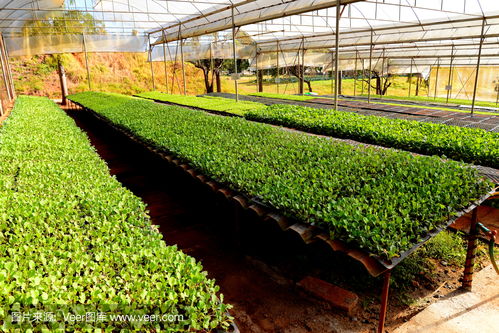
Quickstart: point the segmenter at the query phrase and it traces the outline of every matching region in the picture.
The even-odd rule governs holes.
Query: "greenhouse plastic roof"
[[[147,50],[150,42],[154,45],[151,59],[159,61],[165,59],[162,44],[168,40],[169,60],[178,53],[176,40],[186,38],[184,50],[189,60],[210,56],[226,58],[231,57],[231,30],[233,22],[237,28],[238,38],[246,38],[244,45],[238,45],[238,58],[253,59],[257,53],[262,57],[260,64],[278,50],[289,57],[301,49],[307,49],[306,56],[311,59],[313,51],[329,53],[335,42],[336,0],[164,0],[0,0],[0,30],[4,35],[10,55],[24,55],[71,52],[143,52]],[[478,51],[483,20],[485,16],[483,63],[495,64],[499,62],[499,49],[493,46],[499,44],[499,0],[342,0],[340,26],[340,58],[346,61],[368,57],[373,30],[373,55],[378,58],[383,55],[393,63],[406,63],[410,61],[432,65],[438,57],[442,64],[449,62],[451,55],[456,64],[475,64]],[[63,21],[70,27],[66,33],[55,32],[47,23],[36,36],[30,36],[23,27],[34,22],[49,22],[69,11],[79,11],[87,13],[103,26],[103,33],[82,35],[71,31],[71,19]],[[332,58],[324,55],[325,60]]]

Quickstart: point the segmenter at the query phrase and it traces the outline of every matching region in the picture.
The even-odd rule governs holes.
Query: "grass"
[[[172,103],[191,107],[195,107],[209,110],[225,112],[242,116],[248,111],[265,109],[266,105],[260,103],[248,101],[242,101],[236,102],[235,100],[226,98],[209,96],[198,97],[194,96],[172,95],[154,91],[150,92],[140,93],[135,96],[144,98]]]
[[[317,96],[296,95],[290,95],[271,93],[265,93],[261,92],[263,93],[251,93],[247,95],[252,96],[268,98],[281,99],[297,101],[305,101],[312,100],[317,98]]]
[[[443,103],[447,104],[446,98],[440,97],[435,98],[431,97],[421,96],[400,96],[388,95],[384,96],[378,95],[372,95],[372,97],[384,99],[388,99],[405,100],[413,101],[430,102]],[[472,106],[472,101],[463,99],[449,99],[449,104],[468,105]],[[499,108],[499,106],[495,102],[477,101],[475,103],[476,106],[496,108]],[[368,96],[364,94],[363,96]]]

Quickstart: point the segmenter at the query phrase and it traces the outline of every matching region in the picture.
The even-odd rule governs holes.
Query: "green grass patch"
[[[314,99],[319,98],[319,96],[315,96],[297,95],[275,94],[277,93],[250,93],[246,95],[252,96],[268,98],[281,99],[297,101],[306,101]]]
[[[180,107],[161,105],[144,100],[134,100],[98,93],[87,92],[70,96],[70,99],[96,112],[114,124],[162,150],[171,152],[206,175],[250,197],[254,197],[286,215],[307,223],[318,225],[330,232],[331,236],[386,258],[392,258],[410,248],[429,232],[439,227],[452,216],[489,191],[493,184],[482,179],[476,170],[466,165],[452,161],[443,162],[439,157],[415,156],[406,152],[351,145],[305,134],[289,132],[269,125],[250,122],[240,118],[216,117]]]
[[[154,91],[152,92],[147,92],[135,95],[143,98],[150,99],[178,104],[191,107],[195,107],[210,110],[231,113],[237,115],[244,115],[247,111],[267,108],[264,104],[248,101],[242,101],[236,102],[235,100],[221,97],[208,96],[198,97],[194,96],[174,95]]]
[[[118,331],[122,330],[139,331],[163,330],[174,331],[209,330],[217,327],[227,328],[230,321],[214,281],[207,278],[200,264],[173,246],[166,246],[156,227],[152,225],[143,202],[112,177],[105,162],[101,160],[87,137],[57,105],[48,99],[21,96],[17,100],[11,115],[0,129],[0,250],[2,257],[0,264],[0,320],[5,331]],[[109,316],[114,315],[182,315],[183,319],[170,322],[111,322]],[[20,323],[12,323],[12,311],[32,316],[41,311],[54,314],[53,322],[27,320]],[[65,321],[63,315],[78,315],[103,312],[107,319],[100,321]],[[109,94],[108,105],[115,99]],[[135,100],[121,97],[127,101]]]
[[[428,155],[436,155],[470,163],[474,163],[495,168],[499,168],[499,134],[476,128],[467,128],[399,119],[391,119],[374,116],[366,116],[353,113],[291,105],[273,105],[264,110],[257,110],[249,112],[245,115],[246,119],[267,123],[291,127],[314,133],[356,140],[362,142],[375,144],[387,147],[391,147]]]
[[[412,101],[431,102],[442,103],[446,103],[447,99],[442,97],[432,98],[434,97],[418,96],[398,96],[386,95],[388,96],[380,95],[371,95],[372,97],[384,99],[405,100]],[[475,104],[477,106],[495,108],[499,108],[499,106],[494,102],[480,101],[476,101]],[[472,101],[463,99],[449,99],[449,104],[468,105],[472,105]],[[363,96],[368,97],[365,93]]]

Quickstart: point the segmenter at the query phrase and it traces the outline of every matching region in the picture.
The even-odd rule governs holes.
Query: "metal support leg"
[[[473,272],[475,260],[475,256],[477,244],[477,235],[476,228],[478,217],[477,219],[478,208],[476,208],[472,211],[472,215],[470,227],[470,232],[468,236],[467,252],[465,264],[464,273],[462,284],[462,289],[469,291],[471,291],[473,278]]]
[[[379,333],[383,333],[384,332],[384,328],[386,317],[388,302],[389,289],[391,273],[391,270],[389,270],[384,273],[383,278],[383,287],[381,297],[381,304],[380,311],[378,328],[377,332]]]

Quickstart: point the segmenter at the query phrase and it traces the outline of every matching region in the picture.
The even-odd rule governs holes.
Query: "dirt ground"
[[[84,112],[71,110],[67,112],[89,136],[101,157],[108,163],[112,174],[121,182],[147,203],[154,224],[158,224],[167,244],[175,244],[186,253],[201,261],[210,278],[215,278],[226,303],[234,305],[230,311],[242,333],[276,332],[296,333],[307,332],[374,332],[377,325],[379,306],[378,296],[381,289],[381,281],[368,276],[346,258],[339,258],[337,254],[324,253],[321,249],[299,243],[283,235],[264,228],[255,221],[245,227],[242,245],[237,245],[228,223],[227,209],[209,193],[160,159]],[[404,297],[412,301],[404,302],[396,289],[392,289],[389,306],[386,329],[389,333],[430,304],[459,287],[462,268],[445,265],[445,262],[436,262],[438,274],[429,278],[422,273],[413,283],[412,290]],[[367,281],[365,287],[355,291],[362,300],[357,314],[350,316],[303,292],[295,283],[308,275],[317,276],[351,290]]]

